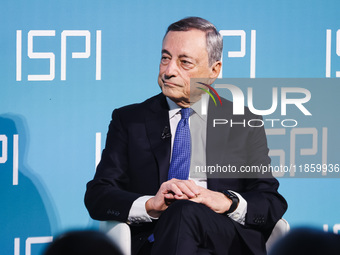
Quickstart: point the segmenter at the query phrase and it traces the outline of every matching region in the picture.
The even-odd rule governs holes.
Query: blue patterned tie
[[[190,165],[191,143],[189,124],[190,108],[182,108],[181,111],[181,119],[178,123],[174,140],[172,155],[172,157],[168,173],[168,180],[175,178],[185,180],[187,180],[189,176]],[[150,243],[154,242],[154,234],[152,234],[147,238]]]
[[[189,175],[190,166],[191,144],[189,124],[190,108],[182,108],[181,111],[181,119],[178,123],[174,140],[172,155],[171,161],[168,174],[168,179],[176,178],[184,180],[188,179]]]

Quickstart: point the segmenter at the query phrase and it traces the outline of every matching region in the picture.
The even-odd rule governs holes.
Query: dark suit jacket
[[[85,198],[85,204],[92,218],[99,220],[113,220],[126,222],[132,204],[139,196],[156,194],[161,184],[167,180],[170,158],[171,138],[162,138],[162,133],[165,127],[170,127],[168,113],[169,109],[165,98],[162,93],[139,104],[129,105],[113,111],[112,118],[107,136],[106,145],[103,151],[101,161],[98,166],[94,179],[88,183]],[[217,178],[213,175],[208,175],[207,185],[209,189],[217,191],[226,190],[232,190],[238,192],[244,197],[248,204],[245,225],[243,226],[235,222],[235,226],[239,231],[240,235],[250,247],[259,243],[264,244],[276,222],[281,218],[287,207],[286,200],[276,191],[279,185],[276,179],[272,178]],[[214,153],[207,153],[207,165],[226,165],[230,163],[235,166],[269,164],[270,162],[264,128],[240,127],[220,126],[218,132],[208,125],[207,152],[212,151]],[[232,105],[231,101],[223,100],[223,106],[208,115],[208,124],[211,118],[225,116],[226,120],[232,118],[234,122],[260,118],[251,113],[246,109],[245,115],[239,116],[232,116]],[[138,248],[152,231],[155,223],[146,223],[131,226],[133,238],[133,248]],[[210,133],[220,135],[208,137]]]

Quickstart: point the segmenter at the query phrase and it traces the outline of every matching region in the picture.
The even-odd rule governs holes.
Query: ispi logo
[[[209,89],[215,94],[219,101],[221,106],[222,106],[222,102],[220,97],[216,90],[212,87],[209,85],[202,82],[197,82],[197,83],[205,86]],[[214,102],[215,106],[217,106],[217,103],[212,93],[208,90],[201,87],[196,87],[199,89],[200,89],[205,92],[211,97]]]

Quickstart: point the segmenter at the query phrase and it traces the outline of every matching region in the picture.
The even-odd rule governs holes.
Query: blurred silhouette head
[[[61,235],[54,240],[47,248],[44,255],[123,255],[122,253],[112,240],[103,233],[101,232],[90,230],[84,231],[72,231]]]
[[[326,233],[320,230],[313,229],[309,228],[297,228],[299,229],[292,230],[283,238],[274,245],[272,249],[269,253],[269,255],[321,255],[335,255],[340,254],[340,236],[332,233]]]

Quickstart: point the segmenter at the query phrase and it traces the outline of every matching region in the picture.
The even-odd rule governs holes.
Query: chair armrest
[[[276,224],[269,238],[266,243],[266,247],[267,251],[269,251],[275,242],[279,240],[281,238],[286,234],[287,234],[290,229],[289,223],[284,219],[282,217]]]
[[[120,222],[116,221],[104,221],[100,222],[100,230],[104,232],[108,235],[110,239],[114,241],[115,244],[120,248],[124,255],[131,255],[131,235],[129,226],[125,223]]]

